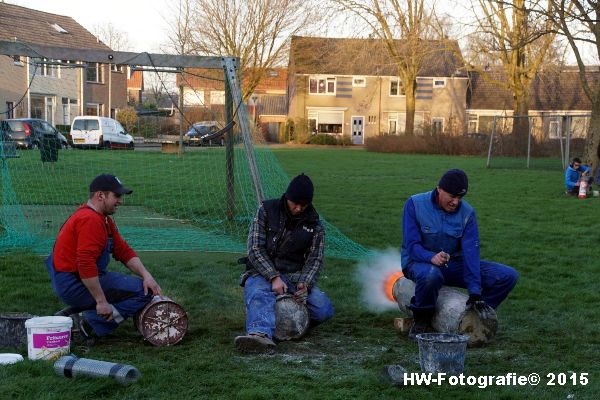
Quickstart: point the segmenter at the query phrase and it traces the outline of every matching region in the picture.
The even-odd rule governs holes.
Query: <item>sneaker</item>
[[[429,321],[422,321],[414,320],[409,332],[408,338],[413,341],[417,341],[416,335],[426,333],[435,333],[436,331],[431,325]]]
[[[253,333],[246,335],[242,336],[238,336],[234,339],[234,343],[237,349],[242,352],[247,353],[263,353],[272,354],[275,350],[276,345],[272,340],[265,335]]]

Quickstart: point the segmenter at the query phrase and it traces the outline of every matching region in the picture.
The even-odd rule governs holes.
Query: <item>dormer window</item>
[[[66,34],[70,33],[58,24],[56,23],[55,23],[51,25],[57,32],[65,34]]]

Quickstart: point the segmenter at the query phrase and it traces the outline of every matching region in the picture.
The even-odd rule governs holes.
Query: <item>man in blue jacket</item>
[[[594,178],[587,176],[590,172],[590,167],[586,165],[583,165],[581,159],[577,157],[575,157],[567,168],[565,172],[565,181],[566,193],[577,196],[579,194],[580,182],[582,179],[586,179],[589,185]]]
[[[439,181],[437,188],[429,192],[414,195],[406,202],[403,212],[403,239],[401,251],[403,274],[417,285],[410,306],[415,318],[408,337],[414,340],[417,334],[430,332],[434,332],[431,322],[440,288],[444,285],[466,288],[469,294],[467,306],[474,309],[481,317],[486,317],[490,307],[495,309],[507,296],[518,280],[518,274],[513,268],[494,262],[480,260],[480,252],[478,228],[474,209],[463,199],[468,189],[468,179],[463,170],[453,169],[446,172]]]

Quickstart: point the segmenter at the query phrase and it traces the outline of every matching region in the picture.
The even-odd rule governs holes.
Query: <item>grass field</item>
[[[370,153],[359,150],[329,149],[276,149],[275,154],[289,176],[305,171],[316,183],[315,205],[322,215],[353,240],[370,249],[383,250],[401,244],[401,214],[404,201],[413,193],[431,190],[444,170],[455,167],[466,169],[471,181],[467,199],[478,212],[482,257],[514,266],[522,276],[512,295],[498,309],[500,325],[495,342],[484,348],[467,350],[465,373],[472,376],[539,373],[541,385],[478,388],[445,385],[395,388],[380,377],[385,364],[400,364],[412,372],[418,372],[418,346],[393,329],[392,321],[400,312],[369,313],[360,302],[361,285],[355,281],[356,263],[329,257],[318,285],[329,294],[337,309],[334,319],[311,332],[303,341],[282,343],[274,356],[243,356],[232,347],[233,338],[244,331],[244,309],[241,289],[237,284],[240,268],[234,264],[239,254],[168,252],[145,252],[140,255],[168,295],[186,308],[191,326],[183,342],[171,348],[156,348],[143,342],[129,321],[123,324],[116,333],[88,350],[72,347],[77,356],[135,365],[143,373],[140,381],[125,388],[110,380],[82,378],[70,380],[55,376],[50,363],[28,361],[0,368],[0,398],[37,399],[310,399],[400,399],[514,399],[596,399],[600,390],[600,310],[598,247],[600,198],[581,200],[563,195],[563,175],[556,160],[536,160],[535,169],[525,170],[523,160],[505,160],[500,168],[485,169],[484,158],[424,156]],[[16,253],[0,257],[0,312],[17,311],[47,316],[62,307],[51,291],[41,258],[31,253]],[[587,385],[560,384],[548,385],[547,373],[589,373]]]

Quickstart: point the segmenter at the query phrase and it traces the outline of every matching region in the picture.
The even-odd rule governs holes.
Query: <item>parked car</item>
[[[70,133],[73,148],[104,148],[108,149],[117,148],[121,148],[134,149],[134,140],[132,136],[128,134],[119,122],[111,118],[95,116],[81,116],[75,118],[72,123]]]
[[[55,136],[60,142],[62,148],[68,148],[68,141],[56,128],[46,121],[42,119],[28,118],[22,118],[18,119],[9,119],[0,121],[2,130],[5,134],[8,140],[13,140],[18,148],[33,149],[37,149],[40,145],[43,136],[48,135]]]
[[[199,146],[204,145],[223,145],[224,141],[223,136],[213,137],[214,134],[219,131],[218,122],[216,121],[202,121],[193,124],[189,131],[185,135],[185,142],[191,146],[195,145]]]

